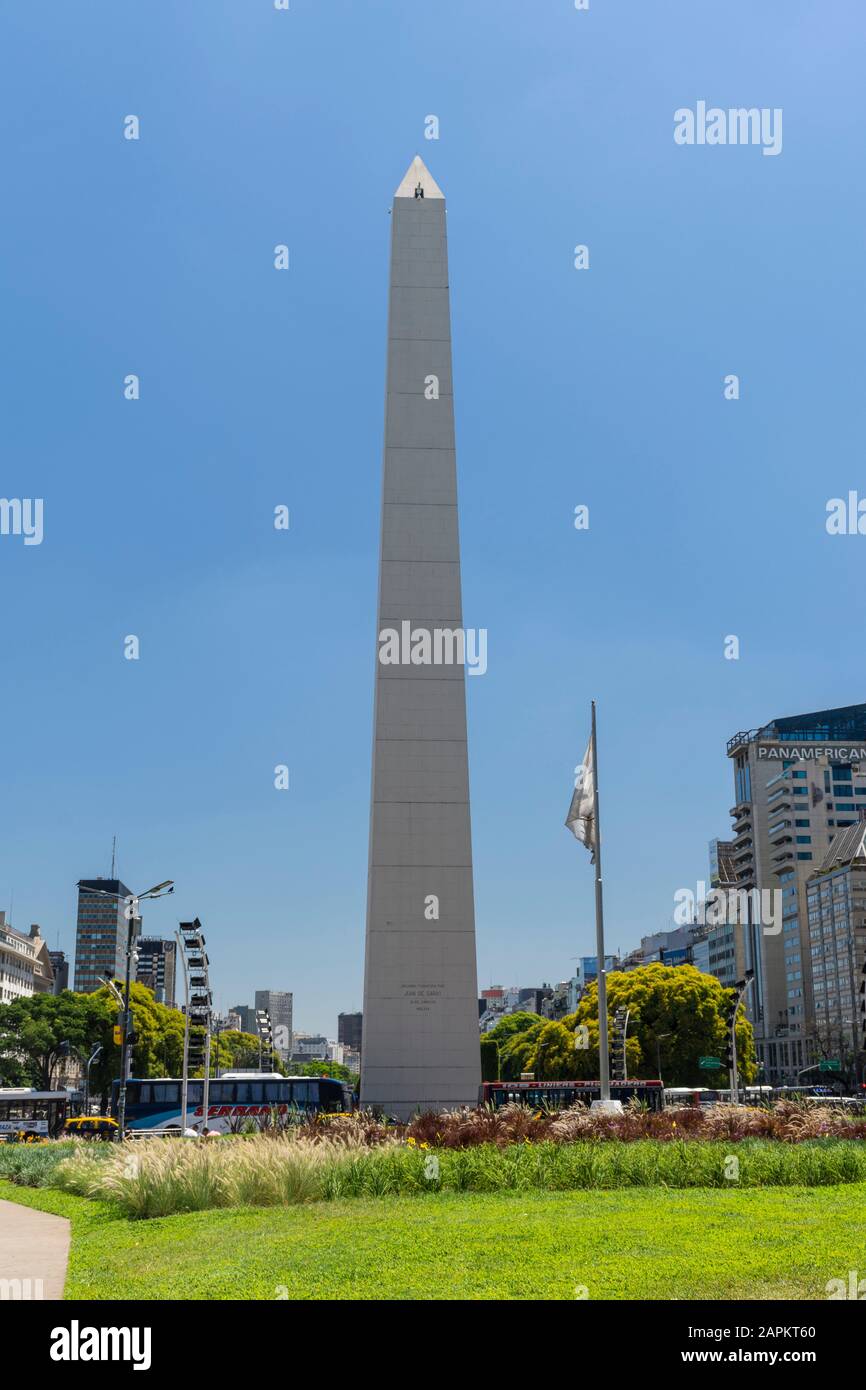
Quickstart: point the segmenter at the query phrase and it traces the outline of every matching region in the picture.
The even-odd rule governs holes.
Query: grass
[[[59,1141],[46,1144],[0,1143],[0,1179],[30,1187],[43,1187],[53,1185],[56,1169],[63,1160],[69,1157],[80,1147],[80,1143]]]
[[[110,1202],[128,1217],[152,1219],[190,1211],[245,1206],[278,1206],[395,1195],[434,1196],[446,1192],[573,1191],[650,1187],[654,1188],[807,1187],[866,1182],[866,1146],[860,1141],[827,1139],[793,1144],[762,1140],[713,1142],[638,1140],[628,1143],[595,1140],[512,1144],[504,1148],[490,1143],[467,1148],[436,1151],[397,1141],[365,1148],[332,1140],[315,1143],[298,1139],[262,1137],[181,1145],[160,1139],[97,1151],[83,1146],[53,1173],[51,1183],[73,1194]]]
[[[576,1287],[585,1286],[589,1299],[824,1299],[826,1282],[863,1267],[866,1242],[866,1184],[816,1188],[663,1191],[659,1189],[577,1192],[440,1193],[433,1201],[384,1196],[268,1209],[250,1208],[188,1213],[144,1222],[130,1222],[104,1205],[51,1190],[29,1190],[0,1182],[0,1196],[71,1218],[73,1236],[66,1297],[71,1299],[360,1300],[574,1300]]]

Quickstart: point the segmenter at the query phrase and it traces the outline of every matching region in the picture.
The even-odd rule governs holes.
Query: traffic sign
[[[819,1072],[837,1072],[841,1071],[841,1066],[838,1059],[831,1059],[829,1060],[823,1060],[819,1062]]]
[[[710,1056],[702,1056],[699,1060],[699,1067],[705,1069],[722,1069],[722,1063],[719,1058]]]

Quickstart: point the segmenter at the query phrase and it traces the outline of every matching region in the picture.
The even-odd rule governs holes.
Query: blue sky
[[[294,990],[296,1027],[335,1033],[337,1011],[361,1007],[390,196],[418,152],[448,196],[465,624],[488,629],[488,674],[467,681],[480,985],[563,979],[594,943],[592,868],[562,824],[597,698],[608,946],[626,948],[670,922],[674,891],[706,875],[706,841],[729,830],[728,736],[774,717],[866,699],[859,591],[866,537],[826,534],[826,500],[866,486],[862,455],[864,8],[857,0],[734,0],[726,5],[598,0],[583,14],[568,0],[293,0],[286,14],[266,0],[92,0],[80,7],[6,2],[0,63],[4,137],[2,495],[44,498],[44,543],[0,536],[3,635],[0,905],[73,951],[76,879],[107,872],[115,832],[121,876],[134,888],[173,876],[178,894],[147,909],[144,930],[163,934],[198,913],[209,939],[219,1006],[250,1000],[256,987]],[[783,108],[783,150],[675,145],[673,112],[703,99],[710,105]],[[275,244],[290,245],[290,272],[273,270]],[[276,504],[292,509],[288,534],[271,527]],[[141,376],[141,400],[123,400],[126,374]],[[274,764],[290,766],[290,791],[273,789]],[[140,116],[141,140],[123,140],[123,118]],[[573,270],[575,244],[590,246],[590,270]],[[741,377],[740,400],[723,399],[725,374]],[[574,506],[590,506],[590,530],[574,531]],[[140,637],[140,661],[123,659],[125,635]],[[740,660],[723,659],[725,635],[740,637]],[[439,116],[440,139],[424,140],[427,115]]]

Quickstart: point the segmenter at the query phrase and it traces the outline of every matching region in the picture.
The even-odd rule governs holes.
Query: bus
[[[0,1140],[7,1140],[20,1134],[39,1136],[45,1138],[56,1138],[62,1132],[67,1118],[78,1114],[80,1109],[78,1093],[69,1090],[44,1091],[28,1088],[0,1088]]]
[[[497,1109],[509,1104],[522,1104],[544,1110],[564,1109],[582,1103],[588,1106],[592,1101],[601,1099],[601,1086],[598,1080],[550,1081],[522,1080],[516,1081],[483,1082],[481,1089],[481,1103]],[[611,1081],[610,1086],[610,1097],[625,1104],[633,1100],[639,1101],[655,1112],[664,1108],[665,1092],[660,1080],[633,1080],[625,1082]]]
[[[678,1107],[676,1106],[705,1107],[723,1103],[725,1095],[720,1089],[696,1086],[684,1086],[682,1087],[665,1087],[665,1102],[667,1106]]]
[[[665,1087],[665,1100],[667,1106],[683,1106],[706,1107],[718,1104],[731,1104],[731,1088],[714,1088],[695,1086]],[[772,1088],[768,1086],[745,1086],[738,1089],[739,1102],[751,1106],[768,1105],[772,1098]]]
[[[276,1072],[226,1072],[209,1083],[207,1122],[203,1121],[203,1079],[190,1079],[187,1090],[187,1127],[199,1131],[207,1129],[224,1133],[237,1131],[252,1119],[260,1128],[269,1127],[276,1117],[280,1122],[299,1120],[316,1113],[349,1113],[355,1108],[352,1088],[345,1082],[327,1077],[284,1077]],[[181,1101],[182,1081],[177,1078],[132,1078],[126,1084],[126,1127],[135,1133],[148,1132],[180,1134],[182,1126]],[[113,1082],[111,1115],[117,1117],[120,1082]]]

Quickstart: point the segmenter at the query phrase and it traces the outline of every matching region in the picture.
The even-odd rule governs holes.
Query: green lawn
[[[66,1295],[74,1299],[278,1299],[469,1299],[574,1299],[576,1286],[586,1286],[590,1299],[824,1299],[826,1281],[866,1267],[866,1185],[733,1191],[644,1189],[600,1192],[459,1194],[361,1199],[289,1207],[215,1210],[138,1222],[117,1218],[106,1206],[45,1189],[29,1190],[0,1182],[0,1196],[72,1217],[73,1239]]]

